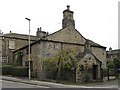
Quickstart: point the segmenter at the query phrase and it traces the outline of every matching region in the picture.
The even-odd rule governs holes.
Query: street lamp
[[[24,18],[29,21],[29,52],[28,56],[29,68],[28,75],[29,73],[29,79],[31,79],[31,75],[30,64],[31,59],[30,56],[30,20],[32,20],[28,18]]]

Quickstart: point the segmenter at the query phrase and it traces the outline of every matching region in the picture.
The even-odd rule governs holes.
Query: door
[[[93,80],[97,80],[98,74],[98,65],[93,65]]]

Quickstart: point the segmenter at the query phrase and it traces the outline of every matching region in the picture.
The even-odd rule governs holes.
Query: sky
[[[42,27],[42,30],[47,32],[52,33],[61,29],[62,28],[62,24],[63,12],[67,7],[65,6],[70,5],[70,10],[75,12],[74,13],[75,27],[84,37],[93,41],[100,44],[101,45],[107,47],[107,51],[109,48],[110,47],[112,47],[112,49],[118,49],[118,1],[120,0],[0,0],[0,29],[4,34],[9,32],[12,31],[12,33],[29,34],[29,27],[28,29],[29,22],[24,18],[30,18],[31,20],[31,27],[30,31],[31,35],[36,35],[37,28]]]

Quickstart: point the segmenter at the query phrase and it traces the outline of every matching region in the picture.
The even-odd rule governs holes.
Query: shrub
[[[0,68],[0,74],[3,75],[11,75],[12,67],[12,65],[1,65]]]
[[[12,75],[15,76],[27,77],[28,75],[28,68],[26,67],[20,66],[16,66],[18,67],[13,67],[12,70]]]

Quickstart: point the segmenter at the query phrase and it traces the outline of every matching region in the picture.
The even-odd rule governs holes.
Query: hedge
[[[4,65],[0,66],[0,75],[11,75],[12,73],[11,74],[12,69],[12,65]]]
[[[28,68],[27,67],[19,66],[5,65],[0,65],[0,75],[10,75],[15,76],[28,77]]]
[[[12,75],[15,76],[28,77],[28,68],[26,67],[20,66],[16,66],[18,67],[13,67],[12,70]]]

